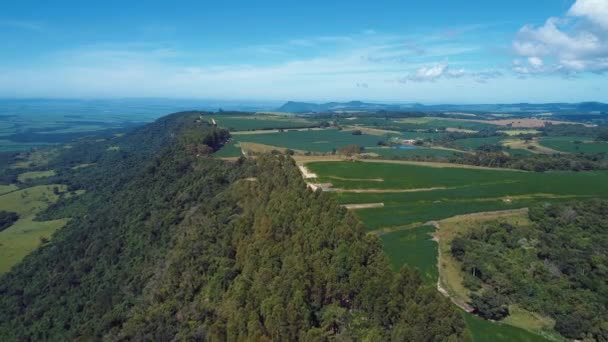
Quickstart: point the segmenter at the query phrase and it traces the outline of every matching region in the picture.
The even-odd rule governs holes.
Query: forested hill
[[[396,274],[391,271],[378,239],[368,235],[351,215],[323,193],[309,191],[305,186],[293,161],[284,155],[266,155],[255,159],[229,163],[209,157],[228,136],[226,131],[197,122],[198,113],[180,113],[163,119],[100,147],[90,142],[88,155],[79,144],[58,157],[65,164],[90,161],[95,165],[60,174],[64,181],[87,190],[87,197],[78,202],[65,202],[54,207],[44,215],[73,217],[70,223],[45,244],[0,279],[0,340],[187,340],[326,340],[330,339],[443,341],[468,339],[462,317],[434,288],[425,286],[416,272],[406,269]]]

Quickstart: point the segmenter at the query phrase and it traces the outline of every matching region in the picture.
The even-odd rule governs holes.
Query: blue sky
[[[608,101],[608,0],[462,1],[236,1],[150,2],[100,1],[95,3],[82,1],[22,1],[3,4],[0,14],[0,97],[60,97],[64,98],[147,97],[326,101],[355,99],[375,101],[440,103]]]

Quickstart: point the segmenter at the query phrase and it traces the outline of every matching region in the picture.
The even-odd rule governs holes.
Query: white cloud
[[[568,13],[569,15],[579,17],[584,17],[596,24],[607,30],[608,30],[608,1],[604,0],[577,0],[570,9]]]
[[[516,54],[526,58],[526,62],[519,61],[515,62],[513,70],[522,75],[557,72],[567,74],[586,72],[602,73],[608,70],[608,0],[577,0],[568,11],[568,16],[562,18],[550,17],[543,26],[538,27],[527,25],[521,28],[513,42],[513,49]]]
[[[399,82],[403,83],[412,82],[432,82],[442,78],[451,79],[466,77],[471,78],[480,83],[484,83],[491,79],[492,79],[502,76],[502,73],[496,70],[473,71],[469,71],[463,68],[453,69],[447,62],[435,63],[437,64],[423,66],[403,78],[399,79]]]

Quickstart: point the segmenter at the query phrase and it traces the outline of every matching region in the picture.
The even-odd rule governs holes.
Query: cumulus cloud
[[[523,59],[516,59],[513,64],[513,70],[520,75],[527,75],[545,73],[561,73],[569,75],[585,72],[602,73],[608,71],[608,0],[577,0],[571,7],[566,16],[561,18],[551,17],[541,26],[526,25],[520,29],[513,43],[513,51]]]
[[[578,0],[570,9],[568,13],[570,16],[584,17],[605,29],[608,30],[608,1],[604,0]]]

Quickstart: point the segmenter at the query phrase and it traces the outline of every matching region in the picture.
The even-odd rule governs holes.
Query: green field
[[[604,153],[608,153],[608,143],[591,141],[589,137],[548,137],[540,139],[540,145],[562,152],[573,153],[593,154]]]
[[[500,145],[501,141],[505,139],[505,137],[499,136],[491,136],[493,137],[477,138],[468,138],[455,140],[454,143],[457,147],[471,150],[476,149],[484,145]]]
[[[30,180],[48,177],[53,176],[56,174],[54,170],[49,170],[47,171],[32,171],[19,174],[18,179],[19,182],[26,182]]]
[[[421,118],[413,118],[401,119],[395,120],[400,123],[419,125],[422,128],[430,128],[434,129],[439,128],[449,128],[447,127],[455,128],[473,130],[477,131],[486,128],[496,126],[489,123],[479,122],[462,119],[439,118],[437,117],[425,117]]]
[[[39,246],[42,238],[48,239],[55,231],[64,225],[68,220],[59,220],[39,222],[33,220],[36,214],[58,200],[58,195],[54,194],[53,188],[57,188],[60,191],[65,191],[66,185],[43,185],[14,191],[0,196],[0,210],[19,213],[20,219],[13,225],[0,233],[0,274],[6,272],[28,254]]]
[[[376,147],[381,137],[367,134],[359,135],[354,135],[350,132],[333,129],[321,130],[290,131],[262,134],[252,134],[234,135],[233,139],[239,142],[248,142],[287,148],[295,150],[300,150],[314,152],[330,152],[334,149],[338,149],[348,145],[357,145],[367,147]]]
[[[310,170],[318,175],[317,181],[334,183],[335,188],[379,190],[438,188],[430,191],[404,192],[335,192],[331,193],[340,203],[384,203],[384,207],[353,210],[369,230],[384,229],[377,231],[394,270],[405,264],[418,268],[429,285],[434,285],[438,278],[437,262],[438,246],[429,235],[436,229],[432,226],[416,226],[428,221],[442,219],[462,214],[527,207],[539,201],[561,201],[569,198],[591,196],[608,197],[608,172],[558,172],[538,173],[458,167],[434,167],[418,165],[357,162],[311,162],[306,165]],[[504,323],[494,323],[463,312],[474,341],[548,341],[544,337]]]
[[[346,192],[336,192],[332,193],[340,203],[384,203],[384,207],[378,208],[356,210],[356,214],[369,230],[420,223],[468,213],[523,208],[539,201],[558,201],[575,198],[608,196],[608,172],[555,172],[539,173],[465,168],[444,168],[412,165],[354,162],[315,162],[307,164],[308,169],[320,176],[316,181],[323,183],[332,183],[335,188],[350,189],[392,190],[397,189],[423,189],[428,191],[402,192],[368,192],[364,193]]]
[[[432,240],[430,235],[436,228],[432,226],[425,226],[386,234],[380,236],[384,249],[389,257],[393,270],[397,271],[405,264],[412,266],[418,269],[426,282],[430,284],[435,284],[438,278],[437,261],[437,243]]]
[[[515,341],[520,342],[544,342],[549,340],[541,336],[510,325],[493,322],[488,321],[474,315],[463,312],[463,316],[468,327],[472,335],[473,341],[478,342],[494,341],[497,342],[511,342]]]
[[[273,129],[280,129],[314,127],[318,125],[318,122],[296,117],[272,115],[233,116],[227,116],[217,115],[215,116],[205,116],[204,119],[209,120],[214,119],[219,126],[234,131],[262,130]]]
[[[391,159],[389,158],[408,157],[431,157],[448,158],[456,152],[454,151],[441,149],[425,148],[367,148],[366,152],[376,153],[381,157]]]
[[[1,195],[17,190],[18,188],[17,186],[13,184],[5,185],[0,184],[0,195]]]
[[[236,146],[237,143],[233,140],[226,144],[218,151],[213,154],[216,157],[222,158],[231,157],[238,157],[242,155],[241,148]]]

